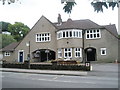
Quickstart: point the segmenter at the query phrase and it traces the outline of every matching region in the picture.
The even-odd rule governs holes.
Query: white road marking
[[[58,76],[53,78],[54,80],[58,78]]]
[[[60,75],[55,77],[52,79],[54,80],[58,79],[56,78],[64,77],[64,75]]]
[[[95,84],[97,83],[91,82],[81,82],[73,81],[65,80],[67,81],[63,80],[56,80],[44,79],[31,79],[34,80],[46,81],[55,82],[59,82],[72,83],[87,83],[91,84]]]

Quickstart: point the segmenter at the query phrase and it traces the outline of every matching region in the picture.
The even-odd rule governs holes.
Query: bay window
[[[82,38],[82,30],[72,29],[71,30],[67,30],[59,31],[57,33],[57,39],[66,38]]]

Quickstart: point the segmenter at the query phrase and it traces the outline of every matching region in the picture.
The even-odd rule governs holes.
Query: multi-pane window
[[[10,52],[6,52],[5,51],[4,56],[10,56]]]
[[[106,55],[107,53],[106,52],[106,48],[101,48],[101,55]]]
[[[82,52],[81,48],[74,48],[75,54],[76,59],[77,58],[82,57],[82,54],[81,56]]]
[[[36,34],[36,42],[46,42],[51,40],[50,33],[43,33],[39,34]]]
[[[101,33],[99,29],[95,29],[93,30],[86,30],[86,39],[94,39],[101,38]]]
[[[62,49],[58,49],[58,58],[62,58]]]
[[[65,48],[64,51],[64,58],[68,59],[72,58],[72,48]]]
[[[71,30],[66,30],[57,32],[57,39],[66,38],[82,38],[82,30],[73,29]]]

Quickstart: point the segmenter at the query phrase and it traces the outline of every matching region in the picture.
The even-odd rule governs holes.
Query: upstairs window
[[[106,52],[106,48],[101,48],[101,55],[106,55],[107,53]]]
[[[70,30],[65,30],[57,32],[57,39],[66,38],[82,38],[82,30],[72,29]]]
[[[36,34],[36,42],[47,42],[51,40],[50,33],[43,33],[39,34]]]
[[[10,52],[6,52],[5,51],[4,56],[10,56]]]
[[[86,39],[94,39],[101,38],[101,33],[99,29],[94,29],[96,30],[86,30]]]

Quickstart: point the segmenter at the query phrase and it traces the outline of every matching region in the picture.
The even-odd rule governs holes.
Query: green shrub
[[[79,64],[73,65],[66,65],[68,64],[62,65],[56,65],[52,64],[54,65],[46,64],[30,64],[30,69],[34,69],[47,70],[70,70],[83,71],[89,71],[90,69],[90,67],[86,67],[85,65],[77,65]],[[3,66],[3,68],[15,68],[28,69],[28,64],[20,63],[4,63]]]

